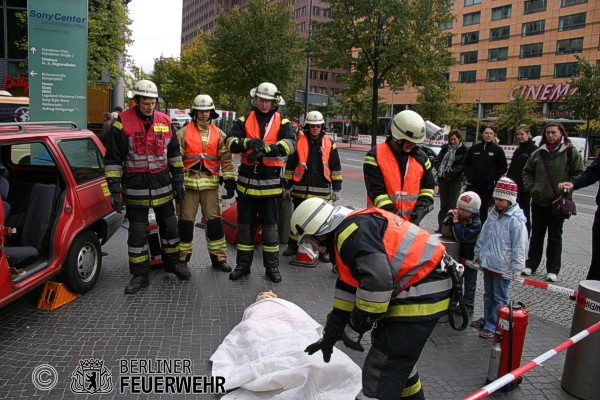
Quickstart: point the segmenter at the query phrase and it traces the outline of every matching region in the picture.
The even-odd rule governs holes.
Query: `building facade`
[[[9,92],[14,96],[28,96],[28,90],[29,86],[27,77],[28,72],[27,67],[27,26],[25,16],[27,12],[27,0],[0,0],[0,30],[3,36],[0,42],[0,76],[3,86],[1,89]]]

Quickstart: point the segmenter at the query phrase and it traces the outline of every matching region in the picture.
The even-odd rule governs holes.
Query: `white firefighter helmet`
[[[399,140],[403,139],[411,142],[417,144],[423,143],[426,135],[426,124],[422,117],[417,113],[411,110],[404,110],[399,113],[393,118],[391,132],[394,139]]]
[[[259,97],[268,100],[273,100],[273,107],[286,104],[277,88],[274,84],[267,82],[263,82],[258,87],[251,89],[250,94],[252,98],[252,105],[256,107],[256,99]]]
[[[137,96],[152,98],[158,98],[158,90],[156,85],[152,81],[148,80],[138,80],[134,85],[133,90],[128,93],[129,98],[133,98]]]
[[[352,210],[342,206],[334,206],[322,199],[318,198],[309,198],[302,202],[294,212],[291,218],[291,230],[293,235],[297,237],[298,243],[306,235],[314,236],[326,234],[334,230]]]
[[[325,124],[325,122],[322,114],[318,111],[312,111],[308,113],[307,113],[305,121],[305,127],[308,125],[321,125]]]
[[[0,97],[12,97],[12,94],[9,92],[4,90],[0,90]]]
[[[209,95],[205,94],[200,94],[195,97],[193,104],[192,111],[190,112],[190,116],[195,119],[196,110],[211,110],[210,115],[210,120],[219,118],[219,114],[215,110],[213,99]]]

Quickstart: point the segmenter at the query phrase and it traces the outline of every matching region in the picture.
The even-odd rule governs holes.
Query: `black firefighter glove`
[[[226,194],[221,196],[222,199],[230,199],[234,197],[237,184],[235,179],[225,179],[224,182],[224,186],[226,190]]]
[[[280,154],[279,144],[274,144],[272,145],[266,145],[264,149],[266,158],[267,157],[278,157]]]
[[[245,142],[245,147],[247,150],[251,150],[255,152],[256,153],[258,153],[264,150],[265,146],[264,142],[261,140],[257,138],[253,138]]]
[[[410,217],[410,222],[418,226],[423,219],[426,215],[428,211],[426,208],[422,207],[416,207],[413,211]]]
[[[325,325],[323,337],[316,342],[307,346],[304,351],[311,355],[319,351],[321,351],[323,355],[323,360],[327,363],[330,361],[335,343],[341,339],[343,334],[343,327],[346,323],[347,318],[341,317],[334,309],[328,316],[326,325]]]
[[[123,206],[120,192],[115,192],[117,193],[111,193],[111,200],[110,200],[113,210],[118,213],[122,213]]]
[[[352,311],[349,324],[345,327],[342,338],[344,344],[349,348],[356,351],[364,352],[364,348],[360,343],[364,334],[371,329],[375,321],[380,316],[365,312],[356,307]]]
[[[183,182],[176,182],[174,183],[173,184],[173,196],[176,202],[178,202],[178,203],[182,201],[184,197],[185,191],[184,187]]]

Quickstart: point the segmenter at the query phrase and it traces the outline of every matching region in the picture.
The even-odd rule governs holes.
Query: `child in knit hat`
[[[460,262],[466,267],[464,273],[463,279],[464,289],[464,301],[468,311],[469,315],[473,314],[475,296],[477,281],[477,269],[473,264],[475,244],[482,227],[479,212],[481,204],[481,200],[478,194],[472,191],[468,191],[461,194],[458,199],[456,208],[449,211],[442,225],[441,230],[442,235],[453,239],[460,243]]]
[[[518,191],[517,185],[511,179],[504,177],[497,182],[493,193],[494,205],[490,210],[488,217],[483,226],[475,247],[475,261],[482,269],[484,273],[484,316],[478,320],[471,323],[472,327],[481,329],[480,337],[493,339],[499,307],[508,304],[508,292],[510,281],[524,269],[527,254],[528,240],[525,215],[516,200]]]

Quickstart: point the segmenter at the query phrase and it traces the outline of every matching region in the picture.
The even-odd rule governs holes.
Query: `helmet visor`
[[[322,226],[318,230],[315,234],[315,236],[319,235],[323,235],[329,233],[335,229],[352,210],[343,206],[335,206],[333,211]]]

